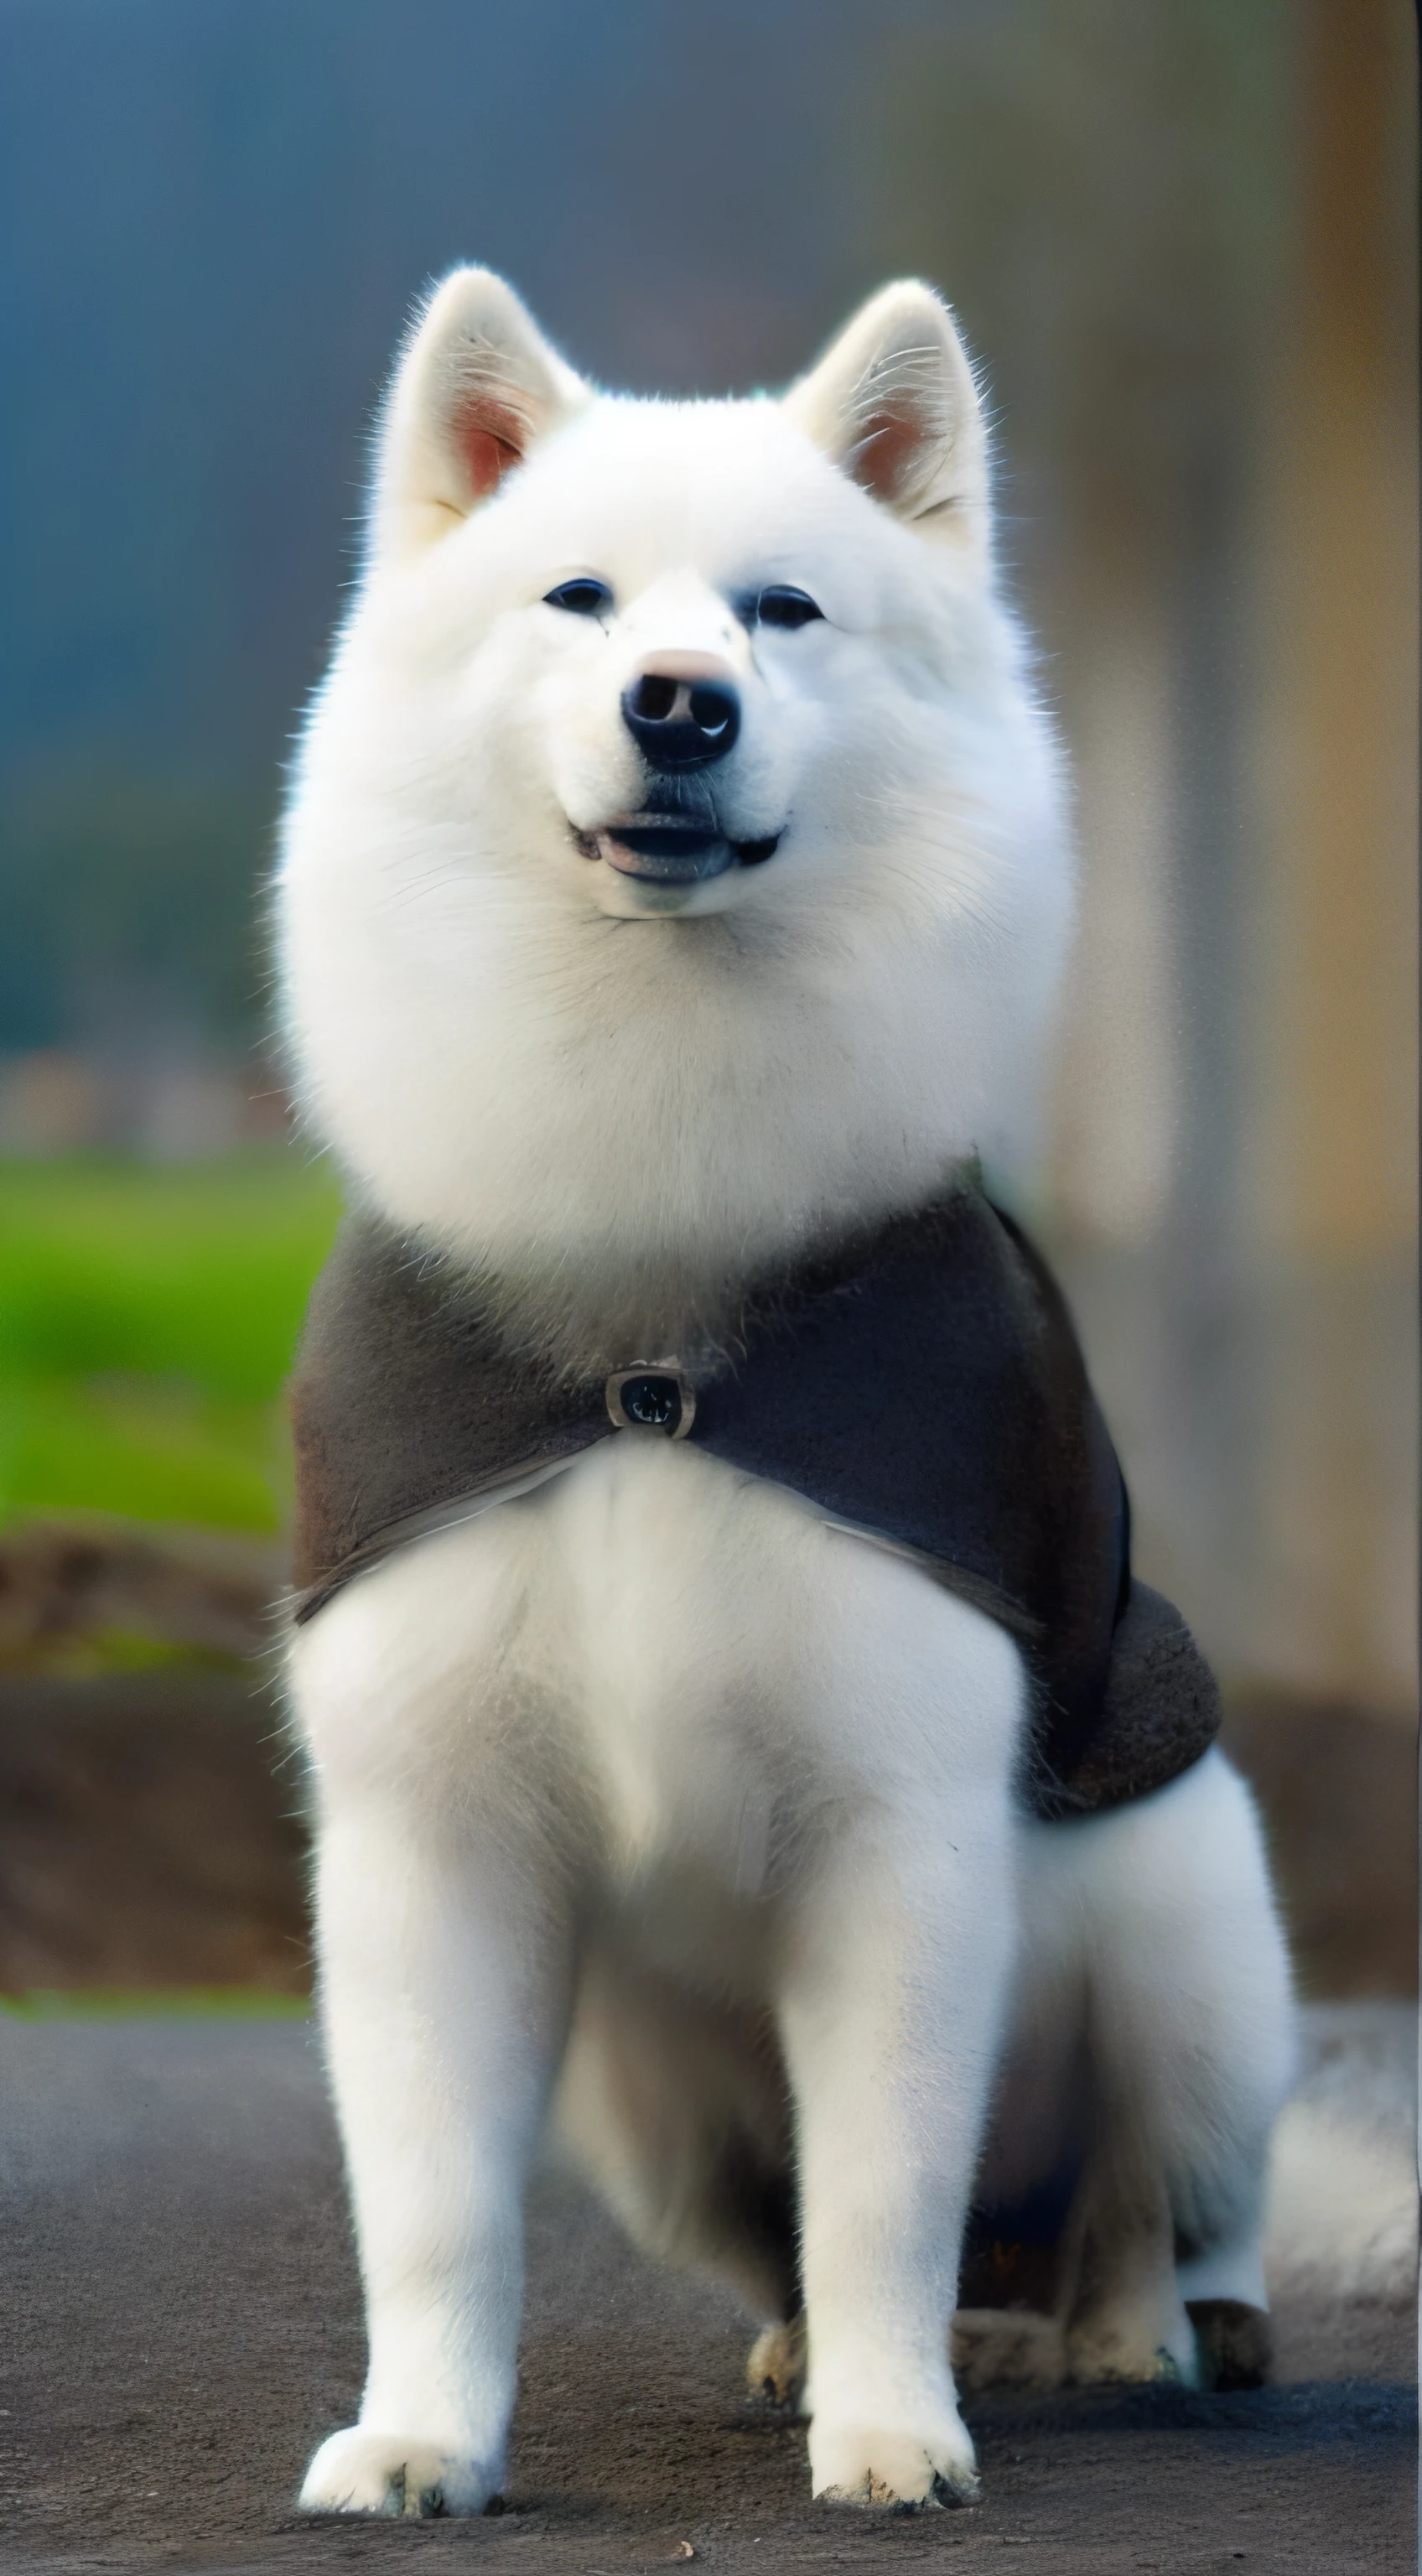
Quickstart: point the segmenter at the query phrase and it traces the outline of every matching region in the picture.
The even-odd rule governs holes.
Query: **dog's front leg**
[[[319,1830],[317,1909],[321,1999],[327,2049],[351,2184],[367,2308],[370,2365],[358,2425],[331,2435],[312,2458],[300,2499],[309,2510],[410,2514],[479,2512],[500,2489],[513,2397],[522,2287],[522,2205],[526,2171],[565,2024],[568,1976],[564,1876],[525,1819],[401,1807],[400,1798],[357,1789],[336,1802]]]
[[[798,1911],[780,2021],[796,2109],[809,2369],[806,2396],[813,2492],[830,2500],[900,2509],[970,2495],[977,2487],[973,2444],[960,2418],[947,2348],[962,2236],[985,2118],[1013,1945],[1012,1865],[1007,1795],[1001,1784],[951,1797],[929,1794],[888,1812],[881,1804],[838,1828]]]

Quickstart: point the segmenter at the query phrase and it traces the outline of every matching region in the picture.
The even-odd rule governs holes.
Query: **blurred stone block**
[[[1417,1738],[1412,1728],[1347,1706],[1262,1696],[1230,1707],[1223,1747],[1257,1791],[1265,1817],[1276,1877],[1302,1992],[1309,2000],[1411,1996],[1417,1992],[1418,1936]]]
[[[181,1670],[74,1680],[25,1675],[0,1679],[0,1991],[90,1987],[252,1986],[300,1994],[310,1981],[300,1770],[285,1746],[276,1694],[247,1675]]]
[[[280,1631],[273,1610],[287,1580],[284,1550],[236,1535],[207,1529],[172,1529],[92,1515],[18,1521],[0,1536],[0,1673],[87,1674],[82,1654],[118,1634],[237,1661],[258,1656],[276,1643]]]
[[[39,1050],[0,1060],[0,1154],[39,1158],[93,1149],[114,1141],[114,1101],[96,1068],[75,1053],[59,1050]]]
[[[290,1103],[278,1073],[249,1055],[234,1063],[212,1054],[145,1046],[142,1027],[125,1030],[123,1044],[106,1052],[56,1048],[0,1055],[0,1155],[35,1160],[100,1151],[133,1153],[146,1162],[180,1163],[210,1159],[249,1146],[290,1140]]]

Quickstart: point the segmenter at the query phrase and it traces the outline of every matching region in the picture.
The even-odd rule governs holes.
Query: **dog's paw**
[[[797,2401],[802,2391],[806,2365],[806,2329],[803,2314],[765,2329],[752,2346],[746,2365],[747,2385],[751,2395],[774,2404],[789,2405]]]
[[[1137,2319],[1103,2315],[1071,2331],[1067,2340],[1067,2376],[1074,2385],[1137,2385],[1164,2382],[1195,2386],[1199,2384],[1199,2363],[1195,2336],[1182,2309],[1179,2320],[1166,2322]]]
[[[985,2308],[957,2310],[951,2326],[951,2359],[955,2381],[961,2393],[1005,2386],[1040,2392],[1060,2387],[1067,2371],[1064,2339],[1058,2319],[1032,2312]]]
[[[817,2413],[811,2427],[810,2456],[813,2492],[818,2501],[870,2510],[901,2513],[976,2500],[979,2484],[972,2440],[957,2416],[946,2416],[925,2427],[875,2427],[828,2419]]]
[[[1226,2297],[1187,2301],[1187,2311],[1196,2341],[1201,2386],[1214,2390],[1240,2390],[1266,2385],[1271,2375],[1273,2352],[1273,2325],[1267,2312],[1247,2303]]]
[[[322,2444],[310,2462],[298,2501],[304,2511],[375,2515],[384,2518],[478,2515],[487,2509],[497,2491],[497,2477],[476,2459],[397,2433],[359,2426],[335,2433]]]

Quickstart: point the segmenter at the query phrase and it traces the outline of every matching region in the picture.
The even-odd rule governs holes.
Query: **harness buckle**
[[[609,1417],[616,1428],[644,1427],[662,1431],[672,1439],[686,1438],[695,1416],[695,1392],[686,1375],[674,1360],[640,1362],[610,1375],[605,1382],[605,1398]]]

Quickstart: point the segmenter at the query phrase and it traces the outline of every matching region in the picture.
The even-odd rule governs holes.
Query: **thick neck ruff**
[[[393,1232],[366,1218],[349,1219],[313,1293],[292,1398],[297,1465],[296,1619],[306,1621],[345,1583],[402,1545],[528,1490],[607,1437],[670,1437],[788,1491],[824,1519],[906,1554],[1010,1629],[1037,1684],[1025,1792],[1042,1816],[1090,1812],[1161,1787],[1206,1750],[1221,1721],[1215,1684],[1177,1612],[1131,1578],[1127,1494],[1064,1301],[1043,1260],[1017,1227],[971,1185],[768,1287],[749,1301],[733,1355],[688,1371],[671,1355],[629,1351],[613,1377],[565,1389],[510,1351],[480,1306]]]

